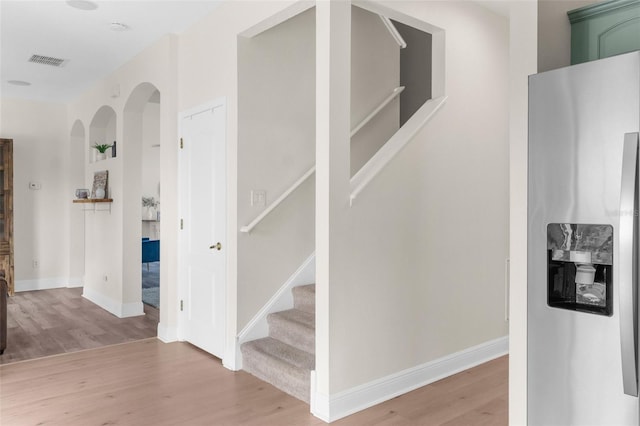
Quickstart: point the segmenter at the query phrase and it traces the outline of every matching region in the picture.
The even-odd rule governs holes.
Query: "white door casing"
[[[180,116],[179,195],[180,234],[179,243],[179,296],[180,302],[179,329],[179,339],[189,342],[222,359],[225,347],[226,281],[225,261],[226,255],[226,191],[225,148],[226,106],[223,98],[183,113]]]

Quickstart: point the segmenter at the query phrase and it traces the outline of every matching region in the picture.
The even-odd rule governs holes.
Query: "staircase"
[[[247,342],[241,345],[244,370],[295,397],[308,403],[310,399],[310,372],[315,369],[315,284],[293,287],[292,292],[294,300],[294,308],[289,310],[269,314],[267,318],[269,326],[269,337]]]

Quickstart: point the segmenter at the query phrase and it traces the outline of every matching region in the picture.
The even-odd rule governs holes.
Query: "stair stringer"
[[[236,339],[236,367],[238,370],[242,369],[242,354],[240,348],[241,344],[251,340],[255,340],[269,336],[269,328],[267,320],[267,316],[271,313],[292,309],[294,305],[291,288],[315,282],[315,252],[310,255],[292,275],[287,280],[240,332]]]

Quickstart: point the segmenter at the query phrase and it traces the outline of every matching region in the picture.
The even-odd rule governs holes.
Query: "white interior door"
[[[224,102],[220,101],[182,114],[181,121],[180,178],[180,216],[181,220],[180,241],[180,297],[181,301],[180,324],[180,338],[189,342],[218,357],[223,358],[225,339],[225,303],[226,289],[225,274],[226,232],[225,119],[226,112]]]

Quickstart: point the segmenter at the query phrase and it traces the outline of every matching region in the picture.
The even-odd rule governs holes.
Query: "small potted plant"
[[[96,143],[92,146],[98,151],[97,157],[96,155],[96,160],[100,161],[101,160],[105,160],[106,158],[106,150],[112,147],[110,146],[112,145],[104,144],[100,144]]]
[[[159,204],[159,201],[156,201],[154,197],[142,197],[143,215],[143,220],[157,220],[157,213],[156,209]]]

